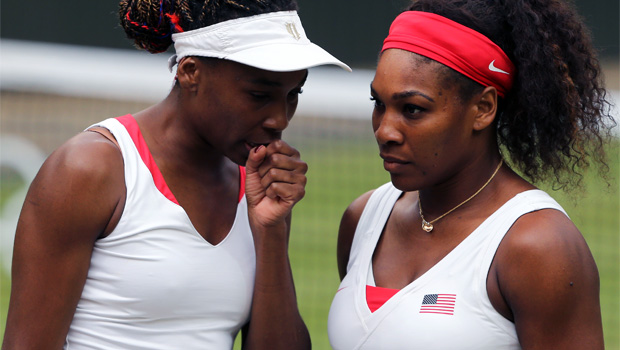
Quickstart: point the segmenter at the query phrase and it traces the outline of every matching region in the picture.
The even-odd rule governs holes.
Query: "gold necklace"
[[[434,226],[432,224],[437,221],[449,214],[475,197],[477,195],[489,184],[498,172],[503,163],[503,159],[501,159],[499,164],[492,175],[482,187],[471,196],[464,201],[459,204],[442,215],[431,221],[426,221],[422,213],[421,201],[419,197],[418,199],[419,209],[419,213],[422,220],[422,229],[429,233],[433,230]]]

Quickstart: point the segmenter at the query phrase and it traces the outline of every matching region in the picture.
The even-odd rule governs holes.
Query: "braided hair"
[[[498,45],[508,56],[516,66],[517,74],[511,91],[499,102],[497,118],[497,135],[502,152],[510,157],[511,162],[529,181],[538,182],[550,179],[555,187],[566,188],[581,185],[582,172],[590,165],[588,159],[591,155],[600,164],[599,173],[606,179],[609,172],[604,147],[605,142],[611,137],[611,128],[615,125],[603,85],[599,64],[593,49],[589,33],[574,8],[563,0],[415,0],[408,9],[434,13],[450,19],[481,33]],[[484,88],[472,80],[446,67],[445,81],[456,83],[457,91],[462,100],[468,100]]]
[[[128,38],[133,40],[137,47],[153,53],[165,52],[172,43],[171,34],[178,32],[189,31],[232,19],[279,11],[288,11],[297,10],[296,0],[121,0],[119,6],[119,15],[120,23],[124,29]]]

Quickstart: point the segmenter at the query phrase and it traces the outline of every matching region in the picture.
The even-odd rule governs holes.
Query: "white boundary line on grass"
[[[0,39],[0,88],[62,94],[72,96],[105,98],[135,101],[157,102],[167,96],[174,75],[167,70],[168,54],[153,55],[143,51],[100,48]],[[354,69],[353,74],[334,67],[312,68],[298,107],[297,115],[302,116],[306,115],[342,119],[370,119],[372,104],[369,100],[369,85],[373,77],[374,71],[366,69]],[[610,91],[613,101],[620,104],[620,91]],[[613,114],[620,125],[620,113],[617,106]],[[615,133],[620,136],[620,127],[616,127]]]

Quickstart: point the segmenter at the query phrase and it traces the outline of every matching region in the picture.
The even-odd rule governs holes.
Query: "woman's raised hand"
[[[282,140],[277,140],[266,146],[257,146],[250,151],[246,165],[246,181],[245,190],[251,227],[254,229],[260,227],[266,228],[276,226],[285,222],[295,204],[305,196],[307,164],[301,160],[299,152]]]

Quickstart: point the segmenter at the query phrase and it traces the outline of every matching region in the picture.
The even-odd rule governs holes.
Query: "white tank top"
[[[492,305],[487,294],[487,275],[495,253],[505,234],[517,219],[524,214],[549,207],[565,212],[548,194],[538,189],[522,192],[507,202],[487,219],[444,258],[420,277],[396,293],[374,312],[370,311],[366,297],[366,288],[373,255],[379,238],[395,203],[402,192],[389,183],[377,189],[370,198],[360,218],[353,241],[346,273],[331,304],[328,321],[328,331],[330,343],[335,350],[364,349],[424,349],[495,350],[520,348],[514,324],[499,314]]]
[[[244,185],[240,184],[240,197],[234,224],[225,239],[215,246],[209,243],[197,232],[183,208],[178,205],[155,164],[133,117],[127,116],[106,120],[96,125],[108,128],[117,140],[123,156],[126,188],[126,203],[118,225],[108,236],[95,242],[87,279],[64,345],[65,350],[98,349],[147,349],[151,350],[192,349],[232,349],[234,339],[240,328],[248,321],[253,291],[255,271],[255,252],[247,215],[247,203],[243,193]],[[242,183],[245,175],[244,169],[240,168]]]

